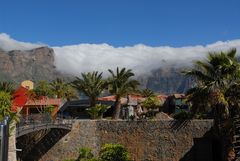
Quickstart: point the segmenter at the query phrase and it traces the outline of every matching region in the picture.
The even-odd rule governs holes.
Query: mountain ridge
[[[3,81],[8,81],[19,82],[26,79],[29,79],[34,81],[43,79],[50,80],[54,79],[59,76],[62,76],[62,74],[56,70],[56,66],[54,64],[54,50],[48,47],[40,47],[30,50],[16,50],[6,51],[0,50],[0,80]]]
[[[42,80],[46,80],[50,81],[55,79],[59,77],[68,80],[72,80],[75,76],[58,71],[55,65],[54,49],[45,46],[29,50],[19,50],[5,51],[2,49],[0,49],[0,81],[12,81],[18,83],[24,80],[29,79],[35,81]],[[169,65],[152,70],[150,73],[137,76],[137,78],[141,84],[141,88],[148,88],[156,92],[161,93],[167,94],[172,93],[182,93],[186,91],[191,86],[192,82],[189,78],[187,78],[180,73],[185,67],[179,68]]]

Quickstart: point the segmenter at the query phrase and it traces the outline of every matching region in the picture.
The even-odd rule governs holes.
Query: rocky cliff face
[[[4,80],[18,82],[28,79],[33,80],[52,80],[61,75],[60,73],[56,71],[56,68],[54,64],[54,50],[47,47],[40,47],[42,48],[37,48],[32,50],[26,51],[15,50],[7,52],[0,50],[0,80]]]
[[[158,69],[153,70],[151,73],[151,75],[143,75],[138,78],[138,79],[141,83],[143,87],[146,87],[156,92],[168,94],[175,93],[183,93],[185,92],[192,86],[193,82],[190,78],[188,78],[182,74],[182,71],[186,69],[184,67],[178,68],[171,66],[165,66],[167,67],[162,67]]]

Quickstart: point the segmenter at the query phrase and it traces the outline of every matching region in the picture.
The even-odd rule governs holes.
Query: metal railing
[[[9,137],[9,125],[10,119],[9,117],[5,117],[3,121],[1,121],[0,126],[0,161],[8,161],[8,153]]]
[[[64,120],[60,118],[53,119],[50,115],[38,114],[34,115],[31,115],[24,117],[21,118],[19,123],[17,124],[16,133],[16,137],[19,137],[32,132],[37,131],[44,129],[57,128],[69,130],[71,130],[72,126],[72,121],[70,120]]]

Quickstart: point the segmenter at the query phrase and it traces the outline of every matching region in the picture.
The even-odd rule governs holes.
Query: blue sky
[[[137,44],[143,44],[151,46],[161,46],[166,45],[174,47],[178,47],[192,45],[204,45],[218,41],[223,41],[236,39],[240,38],[240,0],[138,0],[37,0],[1,0],[0,19],[0,33],[6,33],[16,40],[31,42],[40,42],[48,44],[51,46],[58,46],[85,43],[95,43],[93,44],[106,43],[115,46],[131,46]]]

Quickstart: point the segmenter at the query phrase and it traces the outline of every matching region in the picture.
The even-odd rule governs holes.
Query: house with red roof
[[[29,91],[32,90],[27,87],[31,87],[29,85],[23,86],[23,82],[16,90],[12,95],[12,105],[11,110],[15,112],[21,111],[20,112],[21,114],[25,116],[32,114],[35,114],[42,113],[45,109],[50,107],[51,106],[53,108],[51,114],[51,116],[55,117],[61,104],[61,99],[52,98],[44,97],[40,97],[34,100],[30,98],[29,93]]]

